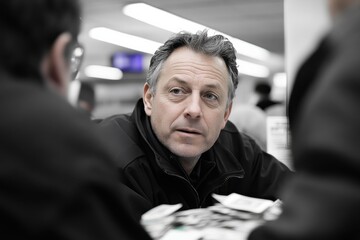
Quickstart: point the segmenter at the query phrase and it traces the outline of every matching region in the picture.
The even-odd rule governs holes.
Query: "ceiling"
[[[284,52],[283,0],[180,0],[144,0],[143,2],[182,17],[204,25],[224,33],[264,48],[268,50],[277,56],[283,56]],[[150,39],[159,42],[165,42],[172,33],[157,28],[124,15],[122,12],[122,7],[129,3],[134,3],[138,1],[113,0],[82,0],[83,4],[83,26],[80,38],[86,49],[85,61],[83,65],[94,64],[104,65],[109,64],[111,54],[115,51],[122,51],[131,52],[134,50],[126,49],[110,44],[101,42],[90,38],[88,32],[91,28],[103,26],[126,33]]]
[[[284,41],[284,17],[283,0],[144,0],[143,2],[187,19],[248,42],[257,45],[270,51],[273,57],[267,64],[276,71],[283,71]],[[80,81],[87,81],[104,83],[106,81],[99,79],[86,79],[83,70],[86,65],[110,65],[110,57],[116,51],[133,52],[133,50],[128,49],[95,40],[89,37],[88,31],[92,28],[97,27],[106,27],[126,33],[160,42],[165,42],[173,33],[157,28],[124,15],[122,12],[122,7],[130,3],[135,3],[139,1],[114,0],[81,0],[83,5],[82,30],[79,39],[85,47],[85,54],[80,75]],[[125,74],[123,78],[120,82],[124,83],[143,82],[145,77],[145,74]],[[134,94],[130,92],[131,87],[122,94]],[[106,95],[111,95],[109,88]],[[151,56],[146,54],[149,60]],[[117,91],[114,95],[119,95]],[[114,82],[110,83],[114,86]]]

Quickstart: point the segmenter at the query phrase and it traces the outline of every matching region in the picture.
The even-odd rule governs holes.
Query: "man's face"
[[[219,57],[208,56],[200,53],[197,53],[185,47],[182,47],[174,51],[165,62],[157,83],[156,89],[156,93],[152,94],[147,84],[144,89],[145,113],[151,117],[152,128],[160,142],[176,155],[182,157],[195,157],[200,155],[211,147],[217,139],[221,130],[225,125],[231,110],[231,103],[227,108],[228,92],[228,81],[229,75],[224,61]]]

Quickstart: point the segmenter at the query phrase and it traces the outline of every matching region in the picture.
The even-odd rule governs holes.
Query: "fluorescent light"
[[[127,48],[146,53],[153,54],[162,44],[151,40],[124,33],[107,28],[103,27],[98,27],[90,30],[88,35],[94,39],[102,41],[121,46]]]
[[[206,28],[204,25],[198,24],[183,18],[177,16],[144,3],[135,3],[133,4],[129,4],[123,7],[123,13],[128,16],[157,27],[174,33],[177,33],[181,31],[186,30],[190,32],[195,33],[200,30]]]
[[[256,77],[265,78],[269,76],[270,72],[269,68],[266,67],[266,66],[253,63],[238,59],[236,61],[238,65],[238,69],[239,73],[248,75]]]
[[[133,4],[129,4],[123,7],[123,13],[128,16],[134,18],[138,20],[157,27],[171,32],[173,33],[177,33],[181,31],[187,31],[193,33],[200,31],[198,30],[208,29],[210,34],[214,35],[219,34],[223,35],[229,39],[233,44],[235,48],[239,54],[254,58],[260,60],[266,60],[270,57],[270,53],[268,50],[241,40],[230,36],[212,29],[200,24],[190,21],[186,19],[156,8],[144,3],[135,3]]]
[[[150,54],[154,54],[157,49],[164,44],[157,42],[153,41],[113,30],[108,28],[102,27],[98,27],[90,30],[89,34],[91,38],[120,46],[133,49],[140,52],[144,52]],[[256,77],[260,77],[264,78],[269,76],[269,69],[265,66],[238,59],[237,62],[239,66],[238,70],[240,73]],[[107,78],[105,77],[101,77],[97,76],[97,78]]]
[[[89,65],[91,66],[87,66],[84,71],[86,76],[94,78],[98,78],[112,80],[119,80],[121,79],[123,75],[122,71],[116,68],[104,66],[94,65]]]

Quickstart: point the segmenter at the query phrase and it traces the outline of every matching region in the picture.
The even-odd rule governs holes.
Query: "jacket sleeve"
[[[275,200],[280,198],[280,192],[287,179],[291,177],[293,173],[288,167],[273,156],[262,150],[258,144],[249,136],[238,131],[234,125],[229,120],[223,132],[220,137],[221,144],[233,154],[237,162],[241,164],[241,168],[244,169],[245,176],[242,180],[242,193],[252,197]]]
[[[261,198],[275,200],[280,198],[280,194],[283,187],[286,182],[292,177],[293,173],[287,166],[270,154],[260,149],[260,147],[254,142],[250,140],[252,156],[253,161],[250,162],[250,167],[248,171],[252,179],[250,184],[252,193],[251,195]]]
[[[144,186],[141,184],[150,184],[146,181],[137,182],[137,179],[144,179],[144,175],[147,171],[143,172],[143,167],[134,163],[134,160],[143,156],[144,154],[142,150],[139,146],[136,139],[136,134],[137,130],[133,124],[129,119],[127,115],[118,115],[106,119],[99,123],[100,129],[106,136],[108,144],[115,156],[115,160],[119,183],[123,184],[126,194],[127,202],[130,203],[127,208],[131,213],[132,216],[136,221],[140,220],[142,214],[153,207],[152,203],[149,198],[150,194],[146,193],[146,191],[151,191],[151,185]]]

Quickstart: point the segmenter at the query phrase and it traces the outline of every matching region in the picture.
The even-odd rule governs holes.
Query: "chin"
[[[189,158],[196,157],[200,155],[207,150],[199,150],[199,147],[190,146],[186,145],[188,146],[178,146],[171,149],[171,152],[177,156],[180,157]]]

